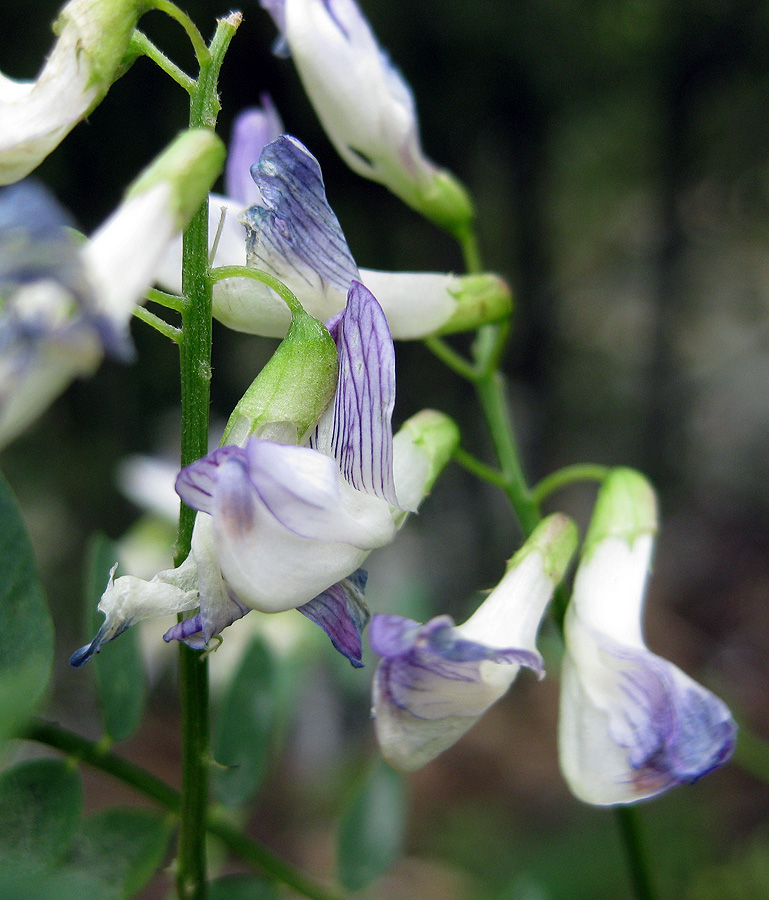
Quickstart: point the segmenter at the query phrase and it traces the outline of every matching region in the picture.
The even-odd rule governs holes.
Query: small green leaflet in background
[[[219,706],[217,713],[213,745],[215,762],[227,768],[214,770],[214,785],[218,798],[227,805],[241,805],[253,796],[264,778],[273,746],[272,739],[276,718],[275,695],[275,665],[269,649],[261,639],[257,638],[252,642]]]
[[[128,629],[115,640],[106,643],[94,658],[93,663],[101,711],[106,734],[114,741],[122,741],[131,736],[141,722],[146,698],[146,684],[137,629]],[[107,584],[110,570],[117,560],[117,552],[113,542],[102,535],[94,535],[89,544],[86,566],[85,601],[87,605],[86,630],[89,639],[95,635],[104,620],[103,614],[98,611],[98,603]]]
[[[113,808],[94,815],[86,820],[74,840],[72,847],[61,874],[75,873],[90,878],[100,895],[115,900],[132,897],[140,891],[153,876],[165,859],[174,825],[172,818],[144,810],[131,808]]]
[[[349,890],[360,890],[387,871],[399,859],[403,848],[407,810],[405,787],[402,776],[377,757],[347,808],[340,824],[338,843],[338,865],[340,882]]]
[[[47,759],[20,763],[0,774],[0,871],[5,876],[15,875],[21,878],[45,873],[53,868],[66,854],[80,823],[82,796],[79,773],[64,761]]]
[[[0,474],[0,630],[4,648],[0,656],[0,741],[19,733],[28,717],[37,709],[50,678],[53,659],[53,626],[27,534],[15,499],[4,477]]]
[[[258,876],[237,875],[224,877],[209,883],[208,900],[280,900],[281,895],[272,883]]]

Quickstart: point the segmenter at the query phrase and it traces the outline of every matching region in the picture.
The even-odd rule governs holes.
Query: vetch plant
[[[723,700],[645,646],[641,618],[658,518],[655,491],[640,471],[597,464],[571,464],[529,484],[503,375],[513,298],[505,280],[484,270],[475,231],[475,205],[460,182],[423,152],[413,93],[380,47],[354,0],[261,0],[280,31],[277,51],[288,54],[333,146],[354,172],[384,185],[413,210],[457,239],[466,273],[361,269],[327,196],[319,159],[285,127],[269,95],[234,119],[228,157],[214,129],[227,93],[218,88],[220,69],[243,16],[236,11],[218,21],[210,42],[171,0],[71,0],[56,21],[57,40],[36,81],[0,80],[0,210],[0,447],[18,440],[76,377],[93,376],[105,355],[141,367],[158,344],[131,339],[130,324],[148,325],[179,352],[180,442],[175,484],[180,503],[176,542],[158,538],[174,565],[147,564],[143,578],[117,570],[115,545],[96,536],[87,555],[88,642],[70,657],[83,680],[95,672],[103,729],[96,741],[37,717],[52,675],[54,634],[23,520],[10,488],[0,478],[0,740],[44,743],[67,758],[11,761],[0,774],[2,897],[69,897],[74,887],[94,897],[138,897],[150,879],[174,877],[178,900],[271,895],[276,884],[311,900],[337,900],[385,875],[404,852],[408,803],[401,773],[425,769],[443,794],[444,756],[496,703],[502,728],[516,728],[513,700],[521,692],[548,717],[545,675],[559,686],[558,748],[563,779],[579,801],[614,807],[636,900],[653,899],[654,856],[644,846],[632,804],[697,780],[727,762],[735,748],[737,725]],[[129,184],[118,207],[92,235],[84,238],[48,189],[28,176],[94,108],[143,55],[189,96],[189,126]],[[502,496],[511,514],[481,524],[503,535],[512,553],[501,578],[462,625],[448,614],[456,597],[433,609],[403,591],[413,513],[443,501],[440,476],[452,461]],[[313,739],[294,769],[326,786],[340,821],[337,883],[301,872],[234,823],[248,822],[251,803],[308,706]],[[142,722],[144,666],[136,624],[166,616],[164,640],[178,649],[179,777],[166,782],[116,749]],[[438,408],[454,383],[419,375],[396,409],[397,340],[422,340],[437,362],[463,381],[463,405],[474,396],[487,429],[493,463],[473,455],[472,411],[452,418]],[[209,425],[215,317],[226,328],[281,341],[242,345],[249,386],[212,442]],[[162,811],[116,807],[81,819],[80,762],[95,767],[151,801]],[[338,660],[317,628],[296,639],[309,619],[357,671],[342,667],[359,698],[372,690],[371,723],[362,704],[334,717],[340,703],[302,703]],[[136,27],[150,8],[170,16],[188,36],[198,71],[192,78]],[[599,484],[591,513],[556,504],[557,491],[575,483]],[[214,651],[228,659],[213,729],[210,717],[208,659]],[[546,803],[563,807],[565,786],[552,780]],[[224,850],[252,874],[225,875]],[[401,554],[385,574],[378,562],[390,544]],[[164,646],[159,634],[143,641],[149,655]],[[362,742],[332,723],[348,717]],[[280,621],[292,637],[276,652]],[[277,793],[294,770],[286,767],[271,788]],[[224,193],[212,190],[224,167]],[[515,770],[513,754],[496,757]]]

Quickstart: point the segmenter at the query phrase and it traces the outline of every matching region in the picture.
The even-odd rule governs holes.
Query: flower
[[[393,439],[391,419],[395,396],[394,349],[382,309],[364,285],[353,282],[345,311],[329,324],[338,352],[338,383],[331,403],[310,435],[308,447],[295,445],[308,433],[307,424],[321,413],[305,409],[307,391],[295,389],[296,378],[315,380],[305,361],[296,363],[304,374],[287,376],[283,368],[258,377],[259,388],[249,392],[232,416],[224,440],[238,440],[242,445],[228,443],[180,472],[176,490],[187,504],[198,510],[191,556],[175,573],[160,573],[152,582],[128,583],[130,602],[116,604],[122,579],[115,579],[112,594],[105,594],[100,605],[111,625],[72,658],[78,666],[151,606],[155,615],[158,606],[146,596],[169,582],[178,588],[168,606],[200,605],[200,612],[169,631],[165,639],[181,639],[201,648],[230,623],[253,608],[266,613],[297,609],[325,630],[336,647],[356,665],[360,664],[362,629],[369,616],[362,596],[366,578],[359,568],[371,550],[392,540],[408,512],[421,502],[458,443],[457,427],[443,414],[426,410],[411,418]],[[189,584],[187,573],[197,571],[197,597],[182,596]],[[290,423],[283,392],[293,397],[298,421]]]
[[[603,482],[586,540],[565,622],[566,653],[563,664],[559,729],[560,767],[573,793],[585,802],[597,805],[625,804],[656,795],[677,784],[692,783],[730,758],[737,729],[725,704],[669,662],[650,652],[644,644],[641,625],[644,591],[657,525],[656,500],[651,486],[639,473],[628,469],[614,469]]]
[[[358,269],[336,216],[327,201],[321,170],[316,158],[295,138],[284,134],[258,152],[248,133],[262,134],[262,130],[241,128],[237,122],[230,154],[229,180],[236,185],[241,197],[211,198],[209,232],[219,235],[214,262],[216,266],[248,265],[263,270],[284,282],[300,299],[309,313],[323,320],[343,310],[351,280],[361,280],[377,298],[384,311],[393,337],[408,339],[475,328],[484,323],[504,319],[511,311],[510,288],[495,274],[463,276],[428,272],[387,272]],[[213,294],[214,317],[235,330],[272,336],[284,335],[291,317],[283,301],[266,285],[249,278],[233,277],[215,282]],[[180,245],[170,254],[158,278],[167,291],[180,291]],[[259,199],[245,211],[243,180],[236,177],[241,165],[248,159],[259,161],[251,168],[252,184]],[[217,221],[222,209],[226,215],[220,228]]]
[[[376,734],[383,756],[392,766],[405,771],[413,771],[428,763],[464,735],[484,712],[505,694],[523,665],[534,670],[540,677],[544,676],[542,659],[536,648],[536,638],[542,615],[557,583],[561,580],[576,546],[576,527],[567,517],[557,513],[544,520],[509,563],[504,577],[474,614],[460,627],[447,615],[438,616],[423,625],[400,616],[374,615],[369,634],[372,647],[382,657],[374,677],[373,700]]]
[[[376,39],[354,0],[261,0],[261,5],[270,13],[282,35],[279,50],[290,52],[304,87],[329,138],[347,165],[361,176],[381,183],[421,214],[460,236],[468,230],[474,215],[471,202],[464,189],[453,176],[427,159],[422,150],[414,98],[408,85],[377,44]]]
[[[144,0],[71,0],[62,10],[54,26],[58,38],[36,80],[32,82],[20,82],[0,74],[0,120],[3,124],[0,140],[0,184],[8,184],[24,178],[54,149],[76,124],[87,116],[103,98],[119,74],[138,18],[150,5]]]
[[[74,238],[69,217],[42,186],[26,181],[0,190],[0,446],[4,446],[26,428],[75,377],[93,372],[106,350],[124,359],[131,354],[128,325],[133,310],[153,281],[160,260],[206,194],[222,164],[223,146],[211,132],[199,130],[184,133],[135,181],[115,213],[85,242]]]

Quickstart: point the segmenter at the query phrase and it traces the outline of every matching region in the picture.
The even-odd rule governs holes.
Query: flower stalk
[[[204,900],[207,894],[205,841],[208,798],[210,743],[209,697],[207,662],[201,654],[182,643],[179,647],[180,697],[182,716],[182,788],[177,866],[177,889],[180,900]],[[208,447],[212,331],[212,288],[208,273],[208,202],[206,198],[183,236],[182,285],[187,304],[182,311],[182,333],[180,343],[181,402],[182,412],[181,441],[181,464],[188,465],[206,454]],[[190,126],[214,129],[220,105],[217,90],[218,77],[227,48],[241,20],[240,14],[234,13],[219,22],[210,46],[204,54],[196,47],[200,70],[190,104]],[[175,562],[179,565],[190,552],[195,511],[181,503]]]

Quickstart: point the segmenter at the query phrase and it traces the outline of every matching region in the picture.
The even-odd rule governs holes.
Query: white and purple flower
[[[639,473],[628,469],[615,469],[606,478],[598,498],[564,624],[566,647],[562,676],[559,745],[561,769],[575,796],[594,805],[627,804],[662,792],[678,784],[692,783],[728,760],[735,745],[736,726],[725,704],[671,663],[650,652],[643,641],[641,621],[645,588],[657,525],[656,501],[651,487]]]
[[[0,74],[0,184],[9,184],[27,176],[101,100],[119,73],[137,20],[148,7],[142,0],[71,0],[61,11],[54,26],[58,38],[35,81],[18,81]]]
[[[142,299],[169,247],[207,193],[223,162],[223,146],[212,133],[199,130],[183,133],[135,180],[117,211],[87,240],[79,241],[73,236],[71,219],[41,185],[26,181],[0,190],[0,446],[4,446],[26,428],[75,377],[92,373],[106,351],[125,359],[132,351],[127,327],[136,304]]]
[[[576,548],[576,527],[566,516],[556,514],[545,519],[509,563],[506,575],[466,623],[457,627],[449,616],[438,616],[423,625],[399,616],[374,615],[368,636],[374,650],[382,657],[374,678],[373,709],[377,738],[386,761],[400,770],[414,771],[432,760],[463,736],[486,710],[506,693],[523,665],[544,676],[542,659],[535,646],[542,615]]]
[[[345,310],[329,326],[338,351],[339,377],[334,398],[312,433],[308,447],[263,439],[258,429],[240,446],[226,445],[181,471],[176,488],[183,500],[198,511],[191,556],[179,569],[156,576],[155,584],[132,579],[126,603],[119,578],[99,604],[106,617],[103,631],[72,659],[79,666],[146,609],[158,609],[151,595],[158,583],[178,589],[171,602],[174,612],[199,606],[201,611],[168,631],[166,640],[179,639],[201,648],[230,623],[253,609],[270,613],[297,609],[325,630],[336,647],[356,665],[361,664],[361,632],[369,617],[362,595],[366,577],[359,568],[371,550],[392,541],[408,510],[417,508],[459,442],[456,426],[439,412],[424,411],[411,418],[393,439],[391,421],[395,395],[394,349],[383,312],[372,295],[361,283],[353,282]],[[263,424],[273,431],[274,422],[268,414]],[[293,428],[294,441],[305,432]]]
[[[426,157],[421,147],[415,102],[409,86],[378,45],[369,25],[354,0],[261,0],[261,4],[271,15],[281,34],[277,52],[290,53],[306,92],[329,138],[347,165],[361,176],[383,184],[396,195],[423,215],[457,234],[465,233],[473,219],[472,204],[463,187],[445,170],[440,169]]]
[[[321,169],[315,157],[293,136],[273,134],[281,124],[267,97],[263,98],[264,108],[247,111],[235,122],[227,170],[228,197],[211,196],[209,219],[211,242],[217,235],[213,266],[248,266],[265,271],[287,284],[310,314],[324,321],[343,310],[351,282],[358,279],[373,292],[385,313],[392,336],[401,339],[421,338],[431,334],[465,330],[508,317],[511,307],[510,289],[502,279],[490,273],[466,276],[429,272],[388,272],[358,268],[337,217],[327,201]],[[214,282],[213,315],[233,330],[278,337],[285,334],[291,317],[283,301],[269,287],[251,278],[233,277]],[[171,291],[180,292],[181,247],[175,247],[158,278],[163,287]],[[267,136],[271,140],[264,146],[258,146]]]

